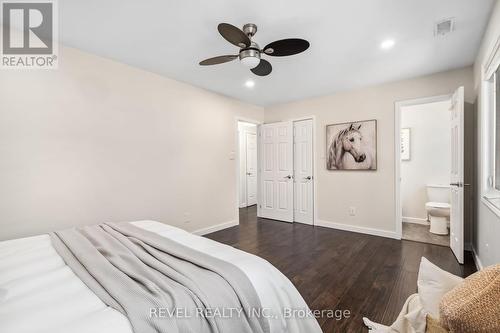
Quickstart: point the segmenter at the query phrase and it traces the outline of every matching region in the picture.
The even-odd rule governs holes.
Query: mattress
[[[75,275],[53,248],[48,234],[0,242],[0,332],[5,333],[40,332],[69,332],[76,333],[85,332],[132,333],[132,328],[127,318],[119,312],[107,306]],[[154,221],[138,221],[131,224],[176,241],[184,245],[211,255],[219,259],[232,263],[241,269],[248,277],[258,294],[262,307],[280,315],[268,319],[271,333],[286,332],[322,332],[314,317],[306,316],[308,308],[304,300],[290,281],[270,263],[261,258],[220,243],[190,233],[178,228]]]

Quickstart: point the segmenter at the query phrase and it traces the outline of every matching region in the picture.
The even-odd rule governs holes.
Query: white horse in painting
[[[364,144],[362,132],[360,132],[361,124],[357,125],[351,122],[350,126],[340,131],[333,139],[329,148],[327,164],[328,169],[338,169],[342,170],[363,169],[368,170],[376,168],[374,155],[370,147]]]

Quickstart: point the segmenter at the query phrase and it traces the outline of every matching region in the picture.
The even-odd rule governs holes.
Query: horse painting
[[[327,170],[376,170],[376,120],[370,120],[361,122],[332,125],[327,126]]]

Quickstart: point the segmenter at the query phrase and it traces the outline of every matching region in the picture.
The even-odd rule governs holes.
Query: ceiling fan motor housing
[[[252,37],[254,36],[257,31],[257,25],[256,25],[252,23],[248,23],[244,25],[242,30],[247,36]]]
[[[239,55],[239,59],[241,63],[250,68],[254,68],[255,67],[259,64],[260,60],[260,50],[258,45],[254,42],[252,42],[250,47],[244,48],[240,50]]]

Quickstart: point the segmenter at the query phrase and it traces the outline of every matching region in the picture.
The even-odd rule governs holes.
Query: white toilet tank
[[[428,184],[427,187],[427,191],[428,201],[431,202],[450,203],[450,187],[447,185],[432,184]]]

